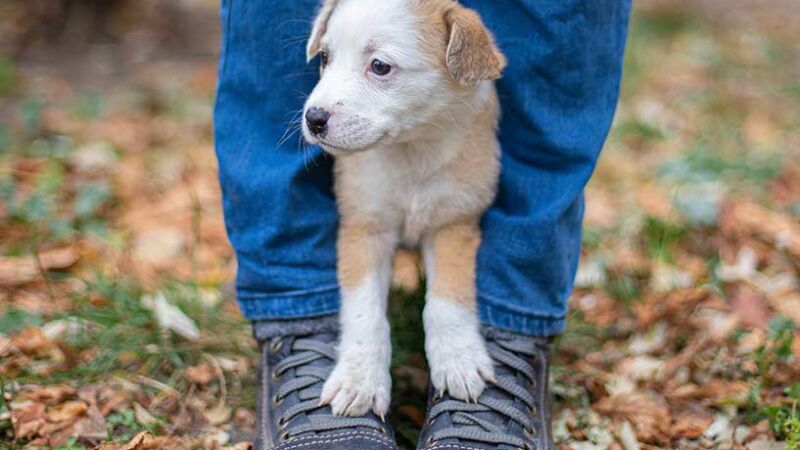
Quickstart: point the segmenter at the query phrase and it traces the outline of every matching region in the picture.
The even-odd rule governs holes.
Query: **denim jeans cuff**
[[[505,330],[526,335],[540,337],[550,337],[558,335],[562,333],[566,324],[566,316],[549,316],[533,313],[528,313],[516,311],[512,311],[479,294],[478,299],[478,306],[481,322],[486,325]]]
[[[270,293],[256,292],[238,289],[237,296],[239,307],[243,315],[250,320],[289,319],[313,317],[334,313],[338,311],[340,294],[337,284],[332,286],[317,288],[312,290],[298,291],[286,293]]]

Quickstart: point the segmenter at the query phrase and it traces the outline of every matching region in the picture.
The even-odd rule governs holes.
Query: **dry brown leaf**
[[[636,434],[640,441],[663,444],[669,441],[670,412],[664,400],[655,394],[651,393],[638,392],[631,394],[614,396],[605,398],[593,405],[594,410],[617,421],[622,421],[626,420],[633,424],[636,430]]]
[[[36,357],[45,357],[50,356],[57,347],[55,343],[46,337],[42,330],[37,327],[29,327],[19,331],[11,337],[11,344],[25,354]]]
[[[69,398],[72,398],[76,396],[77,392],[74,387],[66,386],[49,386],[45,387],[42,387],[32,391],[25,391],[19,396],[22,398],[50,404],[60,402]]]
[[[159,420],[145,408],[137,402],[133,402],[134,416],[138,424],[146,426],[159,424]]]
[[[69,401],[49,408],[47,412],[47,419],[51,422],[57,422],[74,421],[79,417],[85,415],[88,409],[88,405],[82,401]]]
[[[201,364],[187,368],[186,373],[188,380],[201,386],[206,386],[216,378],[216,373],[213,366],[208,363],[201,363]]]
[[[666,361],[663,368],[659,373],[660,380],[667,380],[673,377],[673,376],[679,368],[687,366],[691,362],[694,357],[707,348],[715,343],[713,339],[707,335],[698,335],[677,355],[671,358]]]
[[[614,299],[602,291],[592,291],[591,293],[575,298],[574,301],[575,306],[584,314],[584,320],[600,327],[607,327],[618,321],[620,314],[620,309]]]
[[[796,259],[800,260],[800,222],[782,213],[768,210],[749,200],[739,199],[730,202],[723,208],[720,221],[720,225],[724,234],[754,235],[778,248],[784,249]]]
[[[713,379],[708,382],[701,385],[693,384],[685,384],[669,391],[665,394],[671,401],[700,400],[706,399],[713,400],[716,404],[739,403],[739,400],[745,399],[750,389],[750,385],[744,381],[730,381],[718,379]]]
[[[80,257],[80,250],[76,245],[62,248],[50,250],[40,253],[38,261],[34,255],[30,255],[22,257],[0,257],[0,286],[16,286],[31,282],[41,277],[40,270],[44,270],[65,269],[75,264]]]
[[[730,304],[734,314],[738,317],[741,324],[749,328],[766,329],[769,321],[773,314],[765,297],[759,293],[753,288],[747,285],[736,285],[728,289],[729,293]]]
[[[108,443],[97,446],[94,450],[189,450],[195,447],[194,443],[189,438],[167,437],[158,437],[154,436],[149,432],[141,432],[135,436],[126,444],[120,444]]]
[[[687,317],[696,307],[713,298],[705,288],[696,288],[676,291],[664,294],[652,294],[647,296],[644,302],[634,305],[633,309],[637,319],[637,323],[642,330],[649,328],[656,322],[663,319],[667,319],[672,322],[684,322],[682,318]]]
[[[14,431],[14,436],[19,439],[27,439],[32,438],[38,435],[39,431],[46,422],[46,409],[44,404],[31,401],[25,401],[17,404],[11,403],[11,420]]]
[[[157,438],[153,436],[151,432],[141,432],[135,436],[120,450],[147,450],[157,448]]]
[[[90,406],[85,415],[79,418],[72,426],[70,435],[91,439],[96,441],[104,438],[107,434],[107,424],[104,417],[96,406]],[[69,435],[64,437],[69,438]]]
[[[792,319],[796,324],[800,324],[800,293],[785,293],[787,294],[776,296],[768,296],[767,300],[772,308],[779,314],[786,316]]]
[[[714,421],[714,417],[713,413],[702,407],[696,404],[690,406],[675,413],[673,418],[672,431],[673,436],[677,436],[681,438],[692,439],[699,438]]]
[[[232,416],[233,410],[224,404],[221,403],[216,406],[203,412],[204,417],[210,425],[214,425],[215,426],[223,424],[229,421]]]

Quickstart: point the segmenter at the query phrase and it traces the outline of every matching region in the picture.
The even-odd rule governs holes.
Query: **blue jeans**
[[[501,126],[502,166],[498,197],[482,219],[483,240],[478,255],[477,284],[479,310],[483,323],[531,335],[554,335],[562,331],[580,251],[584,190],[609,129],[618,97],[630,0],[463,0],[466,5],[479,11],[509,61],[498,87],[503,113]],[[316,64],[305,64],[304,44],[319,0],[222,0],[223,41],[215,117],[215,132],[227,230],[238,259],[237,294],[242,312],[250,319],[292,318],[327,314],[338,309],[335,243],[338,217],[332,192],[332,160],[316,148],[304,149],[289,129],[318,78]]]

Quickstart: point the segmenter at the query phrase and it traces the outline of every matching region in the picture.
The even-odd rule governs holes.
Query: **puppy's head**
[[[307,48],[308,60],[319,55],[321,79],[308,98],[304,108],[303,133],[311,144],[319,144],[329,153],[340,154],[368,149],[382,141],[412,140],[422,125],[448,126],[435,122],[456,102],[464,103],[465,94],[475,90],[480,81],[498,79],[506,61],[497,48],[491,35],[476,13],[450,0],[325,0],[314,24]]]

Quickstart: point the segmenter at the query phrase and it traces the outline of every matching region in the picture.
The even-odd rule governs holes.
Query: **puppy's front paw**
[[[494,373],[492,361],[480,336],[475,332],[476,336],[459,338],[471,341],[470,343],[453,346],[443,342],[436,344],[431,342],[430,347],[438,350],[428,350],[428,356],[431,373],[431,382],[438,393],[448,392],[452,397],[465,401],[476,401],[486,387],[486,381],[494,381]]]
[[[494,370],[493,363],[488,353],[485,342],[479,331],[478,319],[475,312],[454,302],[433,297],[429,298],[423,314],[424,318],[426,338],[425,347],[431,373],[431,381],[438,394],[447,391],[452,397],[465,401],[476,401],[486,387],[486,381],[494,381]]]
[[[337,364],[324,385],[321,397],[321,404],[330,404],[334,414],[345,416],[360,416],[366,414],[370,409],[383,420],[388,410],[390,401],[391,381],[388,366],[378,361],[344,356]]]

